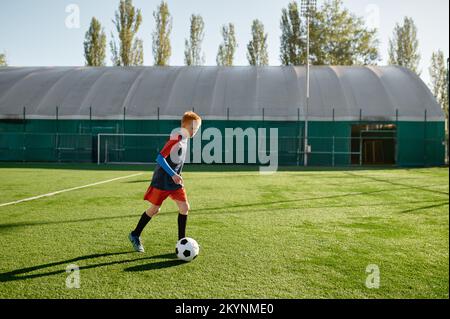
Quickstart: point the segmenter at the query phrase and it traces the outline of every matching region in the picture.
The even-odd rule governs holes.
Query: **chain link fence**
[[[80,134],[8,132],[0,132],[0,161],[29,162],[48,162],[113,163],[152,163],[168,138],[168,134]],[[308,142],[311,147],[308,156],[310,166],[352,166],[375,165],[398,165],[402,163],[420,166],[441,165],[435,159],[444,156],[443,147],[443,141],[436,139],[404,138],[399,139],[394,132],[366,132],[357,137],[309,137]],[[303,166],[305,139],[301,136],[278,136],[277,141],[277,153],[279,165]],[[232,150],[236,161],[236,152],[244,152],[244,162],[233,162],[236,164],[247,164],[252,152],[259,152],[246,141],[243,149],[237,149],[235,142]],[[231,150],[225,147],[226,142],[222,141],[222,163],[225,163],[225,154]],[[191,162],[200,157],[194,155],[195,147],[190,147],[189,158]],[[209,142],[203,141],[203,146]],[[269,146],[270,136],[267,143]]]

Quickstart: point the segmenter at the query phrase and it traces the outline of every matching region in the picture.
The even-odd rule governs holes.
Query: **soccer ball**
[[[197,257],[199,253],[199,249],[200,249],[198,244],[194,239],[190,238],[183,238],[177,242],[175,251],[178,258],[178,259],[189,262],[193,260]]]

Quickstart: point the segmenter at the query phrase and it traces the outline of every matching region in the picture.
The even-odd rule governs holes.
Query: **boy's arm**
[[[173,177],[177,175],[178,175],[169,165],[166,159],[170,154],[172,147],[180,141],[181,137],[180,135],[176,136],[172,136],[169,140],[165,145],[158,155],[156,161],[164,170],[169,176]]]
[[[163,168],[166,173],[172,177],[177,173],[169,166],[169,165],[166,159],[159,153],[157,157],[156,162]]]

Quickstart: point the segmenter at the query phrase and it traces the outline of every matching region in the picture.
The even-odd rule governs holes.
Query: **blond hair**
[[[200,116],[194,112],[190,111],[185,113],[184,114],[182,118],[182,124],[184,124],[191,121],[197,121],[201,122],[202,120]]]

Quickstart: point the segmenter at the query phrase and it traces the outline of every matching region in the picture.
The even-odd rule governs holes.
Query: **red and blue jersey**
[[[181,133],[172,134],[170,138],[165,145],[161,150],[159,154],[166,159],[167,163],[170,167],[176,174],[181,175],[185,160],[187,147],[187,138]],[[177,190],[182,188],[182,185],[175,184],[172,178],[160,164],[157,164],[154,171],[152,181],[150,186],[162,190]]]

